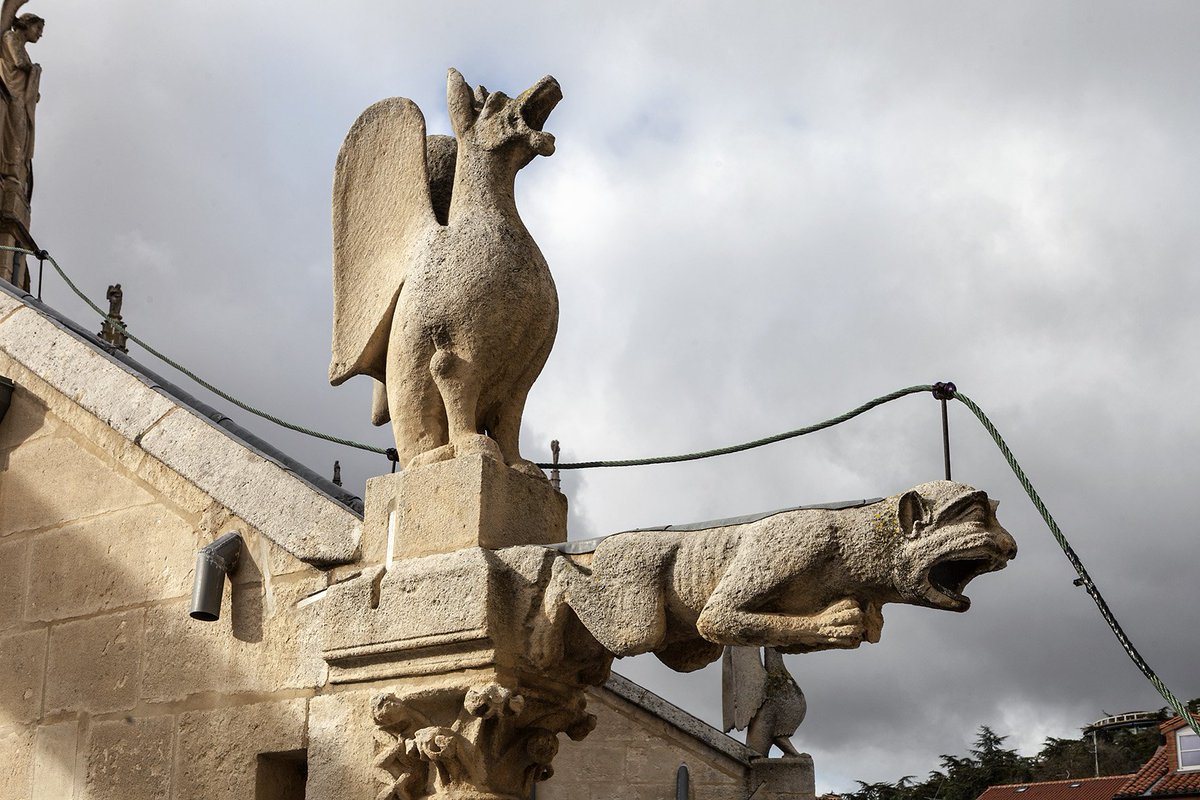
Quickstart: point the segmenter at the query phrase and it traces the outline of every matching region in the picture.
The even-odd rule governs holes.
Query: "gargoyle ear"
[[[910,538],[918,536],[926,525],[924,508],[919,494],[915,491],[909,490],[900,497],[897,511],[899,524],[903,535]]]
[[[474,97],[472,91],[461,74],[456,69],[452,68],[448,70],[447,85],[447,105],[448,113],[454,133],[459,139],[474,123],[477,115],[474,104]]]

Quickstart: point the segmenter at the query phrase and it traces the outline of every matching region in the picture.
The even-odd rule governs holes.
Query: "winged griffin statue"
[[[378,380],[373,421],[380,425],[390,417],[401,466],[414,466],[480,452],[530,474],[543,474],[519,453],[519,430],[527,393],[546,362],[557,331],[558,297],[547,263],[517,213],[514,196],[515,174],[536,156],[554,153],[554,137],[541,129],[562,95],[557,80],[547,75],[514,99],[480,86],[472,91],[459,71],[449,70],[446,101],[455,138],[427,135],[421,110],[409,99],[392,97],[370,106],[354,123],[338,156],[333,190],[334,318],[330,380],[335,386],[358,374]]]

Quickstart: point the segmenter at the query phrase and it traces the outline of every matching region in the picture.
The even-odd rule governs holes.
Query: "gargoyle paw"
[[[859,646],[866,636],[868,625],[868,617],[857,601],[851,598],[846,598],[830,605],[816,615],[818,636],[826,641],[828,647],[835,648],[851,649]]]

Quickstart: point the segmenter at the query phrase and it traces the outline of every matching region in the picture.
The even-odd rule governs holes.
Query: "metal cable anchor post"
[[[957,390],[954,382],[940,382],[933,384],[932,395],[941,402],[941,411],[943,442],[945,478],[948,482],[951,478],[951,462],[948,421],[947,401],[955,398]]]
[[[45,262],[49,255],[45,249],[41,249],[34,254],[39,261],[39,267],[38,280],[37,297],[38,301],[42,301],[42,288]]]

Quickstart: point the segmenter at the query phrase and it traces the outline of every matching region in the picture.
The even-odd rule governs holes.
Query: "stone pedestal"
[[[493,459],[474,454],[369,479],[366,486],[363,537],[364,561],[390,564],[403,559],[457,551],[469,547],[499,548],[528,544],[552,544],[566,541],[567,499],[547,481],[517,471]]]
[[[585,710],[584,687],[604,681],[612,658],[585,634],[574,639],[567,620],[543,613],[544,595],[554,554],[542,546],[523,546],[496,552],[479,547],[395,562],[391,569],[375,568],[354,579],[331,587],[324,601],[323,650],[333,684],[375,682],[369,697],[370,720],[358,715],[355,724],[371,726],[374,797],[413,800],[431,796],[480,800],[526,800],[534,781],[549,778],[559,732],[580,740],[594,727],[595,718]],[[345,736],[344,726],[316,726],[311,736]]]
[[[753,759],[750,763],[750,773],[748,778],[747,797],[752,797],[756,800],[811,800],[815,795],[815,785],[813,761],[809,754],[803,753],[797,756],[787,756],[780,758],[763,758]]]
[[[367,484],[363,541],[364,561],[377,563],[357,577],[330,587],[324,599],[323,654],[339,693],[314,711],[318,717],[310,729],[311,753],[338,752],[335,737],[357,742],[359,769],[317,760],[310,763],[310,786],[339,786],[337,797],[418,799],[428,797],[480,800],[527,800],[534,782],[549,778],[560,732],[581,740],[596,721],[585,709],[584,687],[604,682],[612,657],[545,597],[556,553],[542,545],[566,540],[566,499],[548,483],[481,456],[467,456],[373,479]],[[373,684],[359,691],[352,684]]]

